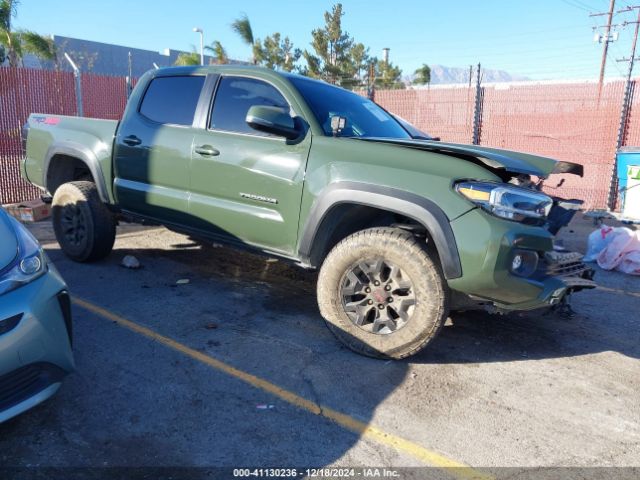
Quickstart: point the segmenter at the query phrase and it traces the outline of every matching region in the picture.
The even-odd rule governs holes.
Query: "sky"
[[[423,63],[467,68],[481,61],[483,68],[499,69],[534,79],[589,79],[598,77],[603,46],[594,41],[594,26],[606,24],[606,16],[590,18],[589,14],[608,10],[610,0],[462,0],[453,1],[415,0],[343,0],[343,28],[357,41],[369,46],[371,55],[382,57],[382,48],[390,48],[390,61],[402,68],[404,76],[410,74]],[[323,15],[335,2],[326,0],[235,0],[231,1],[209,0],[56,0],[21,0],[14,26],[46,34],[53,34],[158,51],[165,49],[190,50],[199,43],[199,35],[192,30],[195,26],[203,28],[206,45],[217,39],[222,43],[231,58],[245,60],[251,58],[251,51],[230,28],[230,24],[244,12],[249,16],[255,37],[262,38],[277,31],[290,37],[296,47],[310,50],[311,31],[324,24]],[[632,24],[619,29],[619,40],[610,44],[606,77],[620,77],[626,74],[627,65],[615,59],[629,56],[634,29]],[[636,20],[636,12],[617,14],[613,23]],[[616,10],[627,8],[631,1],[616,0]]]

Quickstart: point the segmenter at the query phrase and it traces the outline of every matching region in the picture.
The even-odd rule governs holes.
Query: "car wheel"
[[[89,181],[76,181],[63,184],[55,192],[52,202],[52,217],[55,235],[57,240],[65,254],[74,261],[85,262],[101,259],[110,253],[114,245],[116,230],[116,220],[113,214],[100,199],[95,184]]]
[[[449,301],[449,291],[438,264],[434,261],[412,233],[394,228],[373,228],[357,232],[345,238],[330,251],[320,270],[317,287],[319,308],[328,326],[338,339],[354,351],[368,356],[399,359],[415,354],[435,338],[447,318]]]

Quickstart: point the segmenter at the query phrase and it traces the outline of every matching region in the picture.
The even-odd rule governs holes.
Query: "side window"
[[[190,126],[192,124],[199,97],[205,80],[205,76],[174,76],[172,77],[158,77],[152,80],[143,98],[139,111],[142,115],[151,120],[159,123]]]
[[[253,129],[245,121],[247,113],[250,107],[255,105],[276,106],[290,110],[288,103],[276,88],[261,80],[239,77],[225,77],[221,78],[214,101],[209,128],[220,130],[266,136],[270,135]]]

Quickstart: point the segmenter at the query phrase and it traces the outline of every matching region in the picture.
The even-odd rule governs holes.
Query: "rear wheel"
[[[110,253],[114,245],[116,230],[116,221],[115,217],[100,199],[95,184],[90,181],[76,181],[63,184],[55,192],[52,202],[52,216],[55,235],[57,240],[65,254],[74,261],[85,262],[101,259]]]
[[[369,356],[400,359],[415,354],[427,345],[436,336],[448,316],[448,290],[440,269],[412,233],[394,228],[374,228],[358,232],[346,238],[333,248],[322,265],[318,281],[318,299],[320,310],[330,329],[341,341],[354,351]]]

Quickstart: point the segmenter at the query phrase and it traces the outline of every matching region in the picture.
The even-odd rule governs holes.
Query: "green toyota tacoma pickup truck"
[[[335,335],[353,350],[374,357],[403,358],[419,351],[435,338],[451,310],[481,308],[501,312],[535,309],[560,304],[571,292],[595,286],[581,256],[554,246],[553,235],[571,216],[572,211],[540,191],[541,180],[555,173],[583,173],[580,165],[504,150],[431,141],[416,136],[406,124],[366,98],[327,83],[255,66],[172,67],[148,72],[137,83],[120,122],[32,113],[23,129],[25,156],[22,168],[24,178],[53,195],[53,226],[62,249],[71,259],[82,262],[104,258],[113,248],[117,221],[122,217],[155,221],[174,230],[251,249],[319,270],[317,293],[320,312]]]

